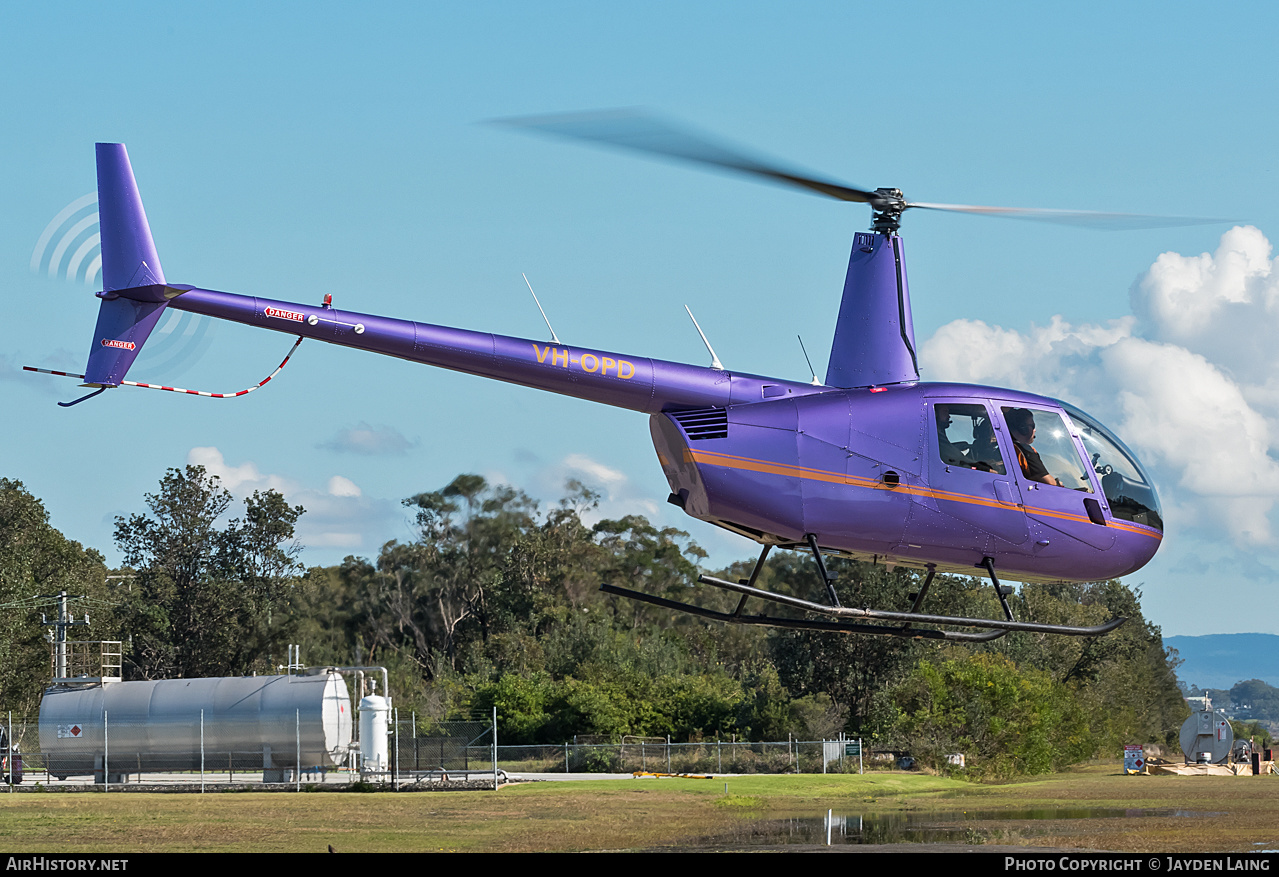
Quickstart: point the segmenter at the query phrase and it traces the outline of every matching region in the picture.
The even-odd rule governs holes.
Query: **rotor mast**
[[[825,386],[845,388],[873,387],[914,382],[919,379],[912,315],[905,266],[903,239],[895,232],[900,210],[895,214],[890,210],[876,211],[873,231],[855,233],[834,334],[825,382]]]

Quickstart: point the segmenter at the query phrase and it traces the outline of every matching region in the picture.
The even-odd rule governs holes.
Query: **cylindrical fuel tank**
[[[110,772],[200,769],[202,749],[207,770],[338,766],[349,746],[352,728],[349,697],[344,680],[334,671],[309,675],[205,678],[107,683],[83,687],[50,688],[45,694],[40,708],[39,739],[51,773],[61,776],[102,771],[105,757]]]
[[[1224,711],[1207,709],[1194,712],[1183,724],[1180,733],[1180,743],[1188,763],[1202,762],[1215,764],[1226,763],[1234,742],[1233,730]]]

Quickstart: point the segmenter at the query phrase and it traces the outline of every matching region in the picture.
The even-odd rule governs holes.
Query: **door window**
[[[1046,409],[1005,406],[1002,410],[1022,473],[1035,487],[1041,484],[1093,493],[1093,487],[1066,422],[1060,413]]]
[[[996,440],[993,424],[985,406],[978,404],[959,404],[939,403],[934,406],[940,457],[944,464],[1000,474],[1006,474],[1006,468]]]

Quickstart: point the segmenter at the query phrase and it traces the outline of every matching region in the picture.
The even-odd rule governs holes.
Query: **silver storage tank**
[[[389,769],[388,734],[390,723],[390,700],[374,694],[360,699],[360,732],[359,743],[362,763],[361,770],[365,772],[383,772]]]
[[[265,779],[282,778],[283,768],[338,767],[345,758],[353,733],[348,689],[339,673],[328,670],[307,675],[209,678],[124,682],[49,688],[42,699],[39,718],[39,742],[52,774],[59,777],[102,772],[104,755],[110,775],[149,771],[201,769],[201,710],[203,714],[203,749],[205,770],[263,770]]]
[[[1202,763],[1221,764],[1226,763],[1233,747],[1234,740],[1233,731],[1224,712],[1219,710],[1206,709],[1194,712],[1183,724],[1180,733],[1180,743],[1188,763]]]

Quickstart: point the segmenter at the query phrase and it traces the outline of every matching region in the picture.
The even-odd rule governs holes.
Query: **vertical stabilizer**
[[[145,296],[159,300],[144,301],[112,295],[115,290],[160,286],[166,282],[124,144],[98,143],[96,147],[103,284],[102,301],[85,375],[85,384],[115,386],[122,381],[163,311],[166,301],[162,295]]]
[[[898,235],[866,232],[855,234],[825,384],[832,387],[853,388],[915,381],[919,380],[912,320],[901,239]]]
[[[165,283],[164,276],[124,144],[98,143],[96,149],[103,283],[105,291]]]

